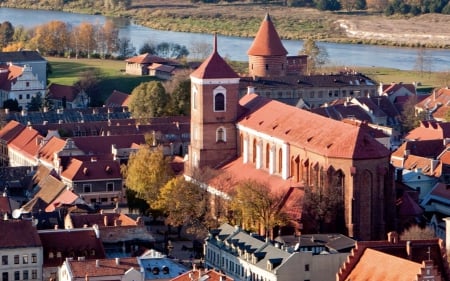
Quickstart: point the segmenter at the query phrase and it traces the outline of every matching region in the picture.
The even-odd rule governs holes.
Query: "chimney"
[[[58,224],[55,224],[54,226],[54,230],[58,230],[59,227]]]
[[[4,221],[8,221],[8,215],[6,212],[4,215]]]
[[[104,215],[104,226],[108,226],[108,219],[107,215]]]
[[[96,267],[100,267],[100,262],[97,258],[96,260],[96,264],[95,262]]]
[[[392,231],[388,233],[388,242],[392,243],[393,244],[397,244],[399,239],[398,233],[394,231]]]
[[[221,274],[219,278],[219,281],[225,281],[226,280],[225,276]]]
[[[116,257],[115,260],[116,265],[120,265],[120,258]]]
[[[255,87],[251,86],[247,86],[247,94],[254,94],[255,92]]]
[[[99,226],[96,224],[95,223],[92,227],[95,233],[97,239],[101,238],[100,237],[100,235]]]
[[[407,241],[406,244],[406,248],[407,258],[410,260],[412,260],[412,248],[411,241]]]

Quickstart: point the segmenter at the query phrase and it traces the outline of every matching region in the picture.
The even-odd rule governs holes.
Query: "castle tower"
[[[191,81],[191,142],[189,148],[189,160],[188,169],[193,168],[200,168],[208,166],[213,168],[230,160],[237,156],[237,136],[235,123],[237,119],[238,110],[239,88],[239,77],[235,72],[218,53],[217,48],[217,36],[214,36],[214,42],[213,53],[190,75]]]
[[[284,47],[268,13],[267,13],[250,48],[247,53],[249,57],[249,75],[255,77],[277,77],[286,75],[287,63],[287,51]]]

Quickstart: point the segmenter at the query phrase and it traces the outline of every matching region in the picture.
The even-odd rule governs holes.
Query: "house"
[[[21,129],[20,133],[16,134],[14,138],[10,139],[8,146],[8,152],[9,166],[13,167],[22,166],[36,166],[38,162],[37,161],[36,156],[38,153],[40,146],[40,141],[44,138],[37,131],[30,127],[26,127]]]
[[[43,246],[41,240],[36,229],[30,220],[10,220],[5,217],[0,223],[1,234],[0,245],[1,264],[0,268],[2,280],[47,280],[43,278],[43,259],[44,261]]]
[[[134,281],[143,280],[139,265],[137,260],[134,256],[133,258],[98,259],[96,260],[85,260],[81,259],[79,260],[67,259],[58,270],[58,281],[82,281],[89,280],[94,281],[99,280],[113,280]]]
[[[401,83],[403,82],[398,83],[392,82],[392,83],[387,85],[382,83],[380,83],[378,92],[379,96],[387,96],[392,103],[398,103],[397,99],[400,97],[406,97],[417,96],[416,85],[415,83]]]
[[[52,278],[56,280],[58,269],[67,259],[82,260],[91,260],[93,261],[105,258],[105,251],[100,236],[98,226],[67,230],[55,228],[48,230],[39,230],[38,232],[43,248],[43,263],[44,269],[43,280],[48,280]]]
[[[145,281],[154,280],[163,280],[167,281],[188,271],[188,268],[172,259],[169,258],[157,251],[151,249],[146,252],[137,258],[140,265],[141,271],[143,274]]]
[[[25,125],[23,125],[16,121],[9,121],[0,131],[0,167],[10,166],[9,165],[10,160],[9,158],[8,145],[25,127]]]
[[[32,70],[34,75],[37,76],[40,83],[46,87],[47,79],[47,60],[43,57],[42,57],[38,51],[22,50],[23,51],[9,52],[0,52],[0,64],[6,64],[11,63],[15,65],[22,66],[22,67],[26,65],[30,66]]]
[[[3,106],[4,101],[9,99],[17,101],[20,108],[26,109],[30,102],[39,95],[42,99],[44,97],[46,84],[40,81],[36,74],[33,74],[32,67],[27,65],[23,66],[19,66],[11,64],[6,65],[0,65],[0,101]]]
[[[321,242],[315,244],[310,242],[313,237],[313,242],[320,240],[319,234],[316,241],[313,235],[307,239],[300,239],[294,247],[286,247],[277,243],[274,244],[264,237],[247,233],[238,227],[234,227],[228,224],[223,224],[217,229],[213,229],[205,241],[205,265],[207,269],[213,268],[220,271],[235,280],[269,280],[273,281],[290,280],[334,280],[336,272],[341,264],[345,260],[349,253],[333,251],[328,252]],[[352,248],[354,244],[354,242],[345,245],[344,248]],[[322,238],[327,237],[324,234]]]
[[[54,108],[65,108],[63,109],[70,108],[68,109],[75,108],[87,108],[90,100],[89,96],[83,91],[74,86],[64,85],[53,83],[48,86],[48,92],[47,96],[51,103],[53,104]]]
[[[362,128],[324,117],[253,93],[253,89],[249,87],[249,93],[239,99],[240,78],[217,52],[217,42],[215,38],[213,53],[191,75],[191,140],[185,175],[189,179],[193,170],[210,167],[233,179],[251,179],[269,183],[273,192],[283,192],[286,196],[283,202],[292,205],[283,207],[295,217],[296,231],[302,231],[308,225],[301,220],[301,198],[305,188],[316,186],[333,187],[342,190],[342,198],[344,203],[342,227],[345,234],[358,239],[375,239],[385,235],[387,231],[395,228],[394,221],[395,200],[393,184],[393,169],[390,163],[390,151],[372,137]],[[225,199],[233,187],[232,183],[220,186],[208,181],[208,190]],[[330,231],[336,226],[329,225]],[[376,202],[372,198],[381,198]],[[275,69],[282,69],[279,64]],[[295,200],[288,198],[298,196]]]
[[[168,67],[173,67],[179,65],[179,64],[173,61],[153,55],[149,54],[150,53],[145,53],[125,60],[126,64],[125,72],[128,74],[137,75],[142,75],[157,74],[154,68],[157,65],[165,65]],[[149,71],[151,66],[153,66],[153,70]],[[168,68],[164,70],[167,72]],[[157,64],[154,66],[152,65]]]
[[[341,267],[336,277],[337,281],[346,280],[418,280],[450,280],[450,272],[448,266],[445,246],[443,241],[439,239],[419,240],[412,240],[404,241],[399,239],[398,234],[391,232],[387,241],[359,241],[347,260]]]
[[[418,103],[417,103],[415,107],[417,112],[425,112],[430,119],[438,121],[445,122],[448,114],[449,108],[448,102],[450,101],[450,89],[446,88],[439,88],[441,89],[436,89],[427,97],[422,100]]]
[[[148,67],[149,69],[149,74],[150,76],[154,76],[161,79],[167,80],[171,78],[175,71],[176,67],[171,65],[166,65],[158,63],[154,63]]]

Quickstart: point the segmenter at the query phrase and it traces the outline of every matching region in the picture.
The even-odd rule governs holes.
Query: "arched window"
[[[225,111],[225,97],[223,93],[218,93],[214,95],[214,111]]]
[[[226,132],[224,128],[223,127],[219,127],[216,131],[216,142],[226,142]]]
[[[283,160],[282,154],[282,150],[280,147],[278,154],[278,173],[282,173],[282,168],[283,164],[282,166]]]
[[[252,155],[252,162],[255,163],[256,163],[256,155],[257,143],[256,139],[253,140]]]
[[[196,87],[194,85],[192,88],[192,107],[195,109],[197,109],[198,105],[197,106],[198,102],[198,92]]]
[[[270,161],[270,145],[268,144],[266,144],[265,157],[266,155],[265,160],[265,168],[268,169],[269,169]]]

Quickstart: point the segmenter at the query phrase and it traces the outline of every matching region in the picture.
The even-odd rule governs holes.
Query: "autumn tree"
[[[105,23],[98,32],[101,34],[101,39],[99,43],[98,41],[99,47],[99,51],[103,56],[110,55],[117,51],[119,46],[119,30],[114,24],[112,21],[109,20],[105,22]]]
[[[309,38],[303,42],[303,46],[299,53],[299,54],[308,56],[307,63],[307,72],[309,73],[313,73],[319,68],[327,63],[328,59],[328,53],[324,47],[317,45],[315,41],[313,39]]]
[[[251,180],[239,182],[234,193],[232,196],[231,208],[236,222],[246,228],[255,228],[256,231],[260,230],[267,236],[273,237],[272,231],[275,226],[284,226],[287,222],[287,214],[282,210],[280,205],[284,195],[280,193],[274,194],[267,184]]]
[[[41,25],[36,28],[34,32],[34,36],[30,40],[30,44],[35,48],[46,54],[51,55],[63,54],[68,47],[69,43],[69,37],[68,28],[65,22],[59,21],[50,21],[49,23]]]
[[[76,56],[80,52],[89,58],[93,51],[97,49],[97,43],[95,33],[95,28],[93,24],[86,22],[82,22],[81,24],[73,29],[73,34],[72,38],[74,41],[71,45],[75,45],[76,51]]]
[[[166,216],[166,222],[171,225],[177,227],[182,226],[186,226],[188,232],[198,234],[206,234],[209,228],[212,226],[213,222],[209,206],[209,194],[206,190],[191,182],[185,180],[184,176],[179,176],[172,179],[161,188],[157,200],[152,204],[152,208],[161,210]]]
[[[434,230],[429,227],[423,227],[423,228],[417,225],[413,225],[402,233],[400,236],[401,241],[402,240],[414,240],[431,239],[436,238],[436,236]]]
[[[164,156],[162,149],[149,149],[151,148],[145,145],[135,153],[131,155],[127,164],[122,166],[121,170],[125,180],[126,187],[134,191],[137,197],[143,199],[151,206],[158,197],[161,188],[173,177],[173,173],[169,163],[169,159]]]
[[[163,116],[166,112],[166,106],[168,101],[168,97],[163,86],[161,82],[157,81],[152,81],[150,82],[142,83],[134,89],[131,94],[130,99],[129,109],[133,117],[133,118],[140,119],[154,117],[158,117]]]

